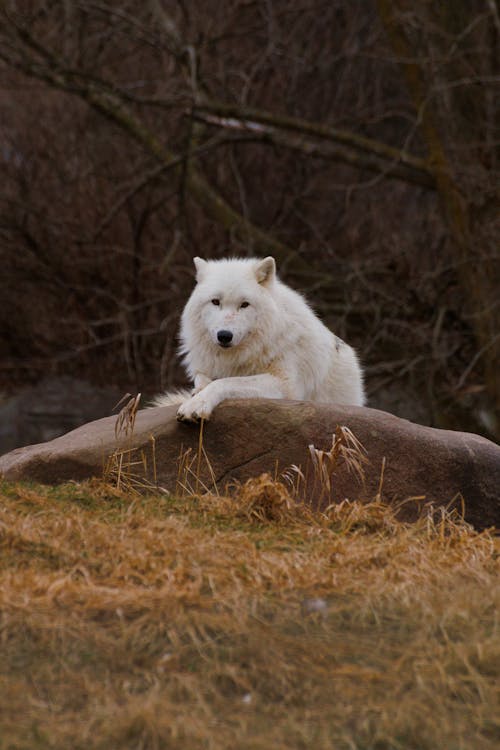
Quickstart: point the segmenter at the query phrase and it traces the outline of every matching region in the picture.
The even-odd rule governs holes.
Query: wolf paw
[[[179,408],[177,412],[177,420],[184,422],[197,422],[209,419],[213,409],[213,405],[211,404],[210,400],[203,396],[202,392],[200,392],[183,403]]]

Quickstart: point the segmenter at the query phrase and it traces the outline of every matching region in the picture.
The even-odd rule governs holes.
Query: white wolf
[[[209,418],[214,408],[227,398],[282,398],[342,404],[363,405],[365,401],[361,369],[355,351],[324,326],[301,295],[284,284],[277,278],[274,258],[268,257],[264,259],[229,259],[210,261],[194,258],[197,283],[183,312],[180,333],[181,344],[180,351],[187,374],[194,383],[194,390],[159,395],[152,404],[156,406],[181,403],[176,416],[181,421],[196,421]]]

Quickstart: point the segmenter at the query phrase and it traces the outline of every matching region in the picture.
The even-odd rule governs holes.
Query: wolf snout
[[[233,332],[226,330],[219,330],[217,333],[217,339],[219,344],[223,347],[230,347],[233,337]]]

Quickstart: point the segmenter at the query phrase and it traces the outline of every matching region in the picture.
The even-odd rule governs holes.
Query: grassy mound
[[[284,485],[263,476],[235,489],[230,498],[202,495],[178,499],[159,494],[140,496],[97,482],[53,488],[0,483],[1,662],[0,748],[121,749],[246,749],[424,750],[495,749],[499,744],[498,683],[500,663],[498,542],[489,532],[477,533],[459,519],[442,512],[410,526],[397,521],[391,509],[377,502],[365,505],[346,502],[320,514],[295,503]]]

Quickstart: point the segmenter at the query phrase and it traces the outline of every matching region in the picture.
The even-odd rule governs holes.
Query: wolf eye
[[[244,301],[240,304],[240,308],[246,308],[250,306],[250,303],[246,301]]]
[[[216,306],[219,306],[220,304],[220,300],[216,298],[215,298],[211,300],[211,303]]]

